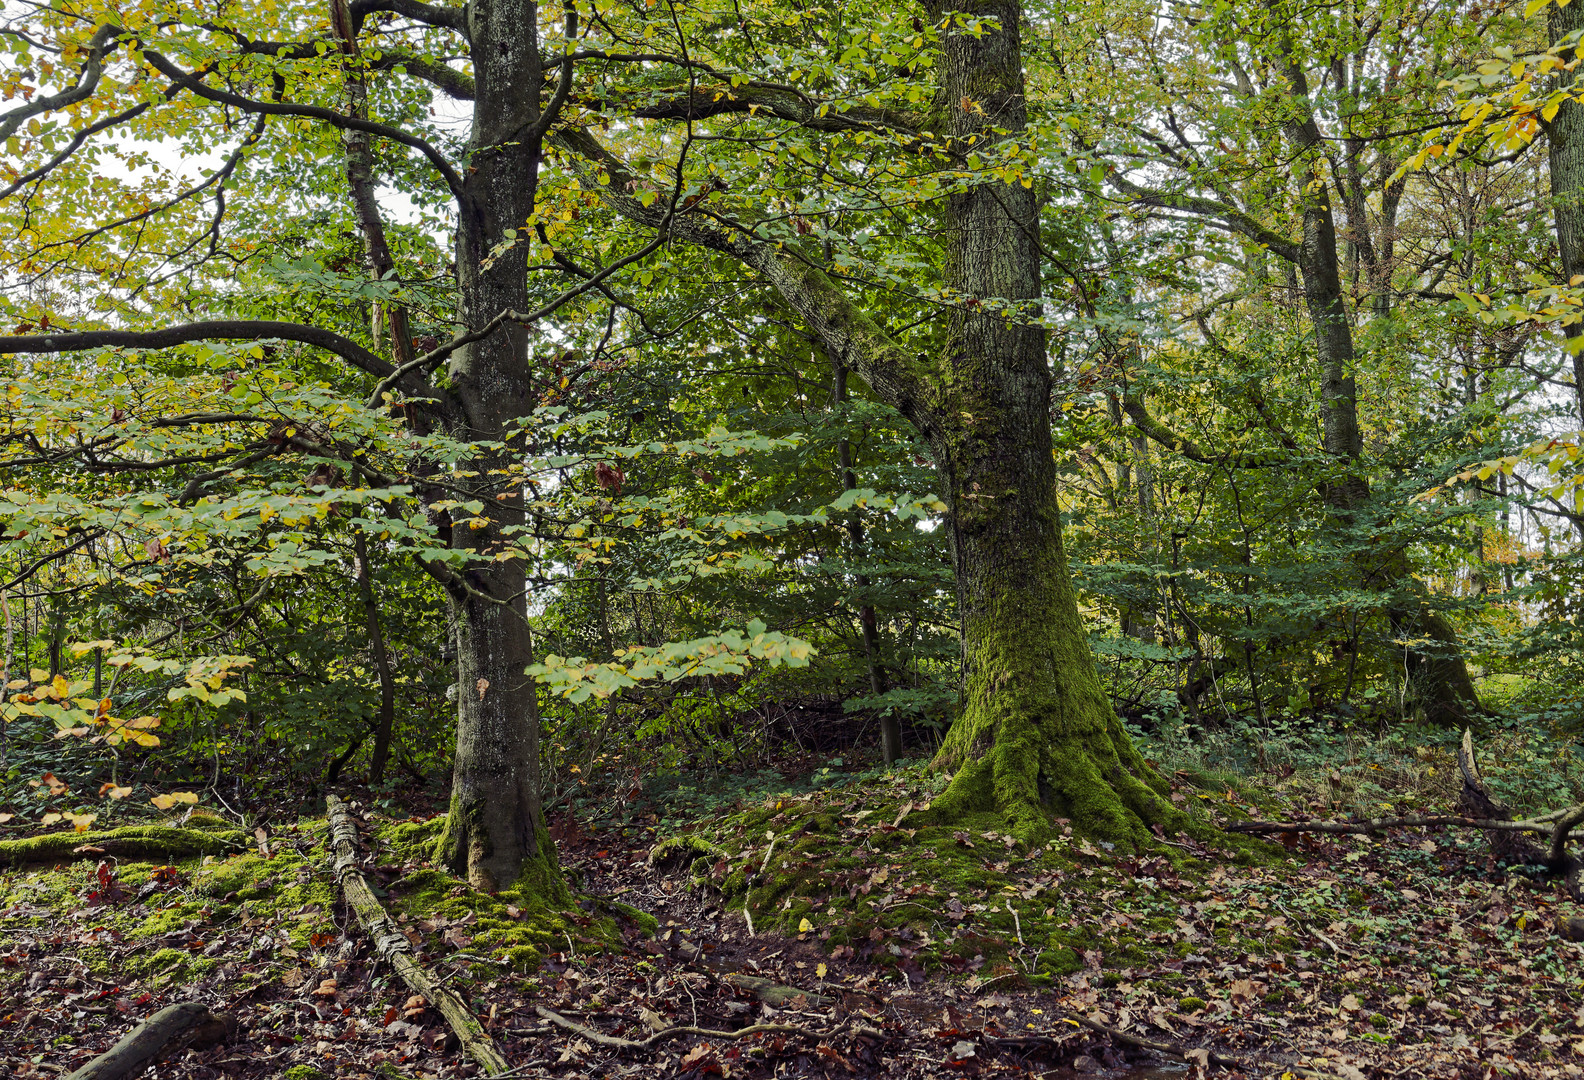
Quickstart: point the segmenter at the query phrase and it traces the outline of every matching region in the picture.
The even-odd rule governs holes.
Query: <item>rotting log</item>
[[[417,962],[409,942],[382,907],[359,869],[357,834],[346,803],[332,794],[326,799],[334,859],[333,868],[347,902],[369,938],[376,954],[393,968],[414,993],[423,997],[441,1013],[467,1055],[488,1075],[493,1076],[510,1071],[502,1053],[460,996],[445,987]]]
[[[163,826],[134,826],[126,828],[79,833],[68,831],[0,842],[0,863],[16,867],[32,864],[66,861],[111,855],[124,858],[173,860],[198,856],[231,854],[247,849],[246,835],[239,831],[211,831]]]
[[[66,1076],[64,1080],[121,1080],[139,1075],[149,1066],[167,1055],[183,1048],[208,1046],[222,1041],[235,1032],[236,1020],[227,1016],[213,1014],[200,1002],[185,1002],[165,1007],[143,1021],[109,1050]]]

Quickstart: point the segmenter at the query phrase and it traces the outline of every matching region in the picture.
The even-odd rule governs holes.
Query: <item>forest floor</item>
[[[1030,851],[991,830],[909,830],[903,818],[928,799],[930,780],[916,768],[857,785],[791,794],[679,824],[637,811],[602,826],[564,816],[554,825],[562,861],[583,908],[556,920],[479,895],[424,864],[419,843],[431,826],[364,814],[368,872],[426,964],[469,1002],[520,1077],[1010,1076],[1449,1077],[1584,1077],[1584,947],[1558,936],[1558,920],[1578,913],[1556,883],[1498,869],[1479,836],[1416,832],[1304,840],[1289,855],[1242,866],[1205,850],[1127,859],[1075,839]],[[0,1077],[53,1078],[82,1066],[162,1005],[195,999],[238,1022],[221,1042],[180,1052],[149,1075],[174,1078],[459,1077],[480,1075],[429,1003],[414,998],[372,951],[336,895],[322,820],[307,819],[269,832],[262,851],[157,865],[108,857],[0,871]],[[1256,811],[1237,790],[1179,778],[1179,794],[1224,819]],[[1074,1016],[1187,1051],[1187,1063],[1114,1041],[1072,1021]],[[642,1050],[610,1045],[594,1035],[637,1041],[677,1024],[717,1033],[669,1035]],[[680,831],[697,837],[682,859],[650,859],[657,841]],[[798,1029],[725,1037],[753,1023]],[[1205,1069],[1208,1050],[1241,1063]],[[767,1004],[757,986],[791,987]],[[523,936],[501,931],[502,919],[522,921]],[[583,1031],[545,1022],[548,1009]]]

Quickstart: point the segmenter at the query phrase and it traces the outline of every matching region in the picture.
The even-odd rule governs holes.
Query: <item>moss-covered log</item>
[[[152,1064],[184,1047],[217,1042],[235,1031],[235,1019],[215,1016],[200,1002],[184,1002],[163,1008],[142,1022],[108,1051],[69,1074],[64,1080],[123,1080],[140,1075]]]
[[[132,826],[120,829],[85,832],[64,831],[0,843],[0,863],[14,866],[92,858],[111,855],[123,858],[155,859],[168,861],[205,855],[222,855],[247,850],[247,836],[239,830],[212,831],[161,826]]]
[[[382,907],[359,870],[356,832],[345,803],[334,795],[326,797],[334,860],[333,867],[346,899],[367,934],[376,953],[392,967],[414,993],[422,996],[440,1012],[458,1038],[463,1050],[488,1076],[507,1072],[510,1068],[494,1042],[462,999],[432,976],[413,958],[411,945]]]

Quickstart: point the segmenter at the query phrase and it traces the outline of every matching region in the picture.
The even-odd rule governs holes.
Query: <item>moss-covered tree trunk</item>
[[[1038,203],[1033,188],[1016,183],[976,185],[947,199],[945,234],[955,238],[946,265],[947,286],[965,299],[954,308],[944,354],[936,360],[935,400],[923,425],[945,482],[965,649],[966,706],[948,733],[935,764],[956,774],[934,812],[950,816],[993,810],[1021,832],[1039,832],[1054,815],[1076,821],[1089,833],[1119,840],[1142,840],[1146,824],[1167,814],[1150,771],[1129,742],[1099,681],[1063,554],[1050,421],[1051,372],[1038,302],[1041,292]],[[1017,2],[974,5],[971,15],[998,19],[994,33],[951,33],[943,44],[940,97],[956,145],[1020,137],[1027,124]]]
[[[481,563],[450,587],[458,656],[458,727],[449,817],[438,847],[444,861],[478,888],[492,892],[519,883],[540,892],[563,893],[553,848],[542,819],[539,766],[539,718],[534,683],[524,670],[534,662],[523,571],[515,561]],[[536,41],[537,6],[524,0],[474,0],[465,15],[476,86],[468,168],[459,207],[456,256],[463,326],[475,332],[503,313],[528,309],[525,246],[507,243],[506,230],[523,227],[535,205],[541,138],[536,135],[543,71]],[[512,421],[530,414],[537,402],[531,377],[527,330],[510,320],[494,332],[454,353],[450,362],[451,389],[463,405],[473,440],[508,440]],[[462,482],[476,486],[486,506],[467,528],[454,528],[453,545],[489,555],[524,521],[522,492],[493,489],[490,476],[507,462],[498,454],[475,459]]]
[[[752,238],[753,229],[720,229],[695,217],[671,217],[631,196],[639,175],[586,129],[561,131],[556,141],[612,210],[670,235],[729,255],[750,266],[815,333],[834,362],[848,366],[913,425],[931,445],[948,509],[967,660],[967,704],[947,736],[936,766],[954,772],[952,782],[926,813],[937,822],[990,814],[1031,838],[1066,816],[1081,831],[1129,844],[1145,844],[1152,823],[1176,827],[1185,821],[1161,794],[1160,782],[1131,745],[1100,685],[1062,551],[1050,422],[1051,371],[1040,321],[1041,259],[1037,200],[1033,188],[1000,180],[966,187],[949,197],[939,235],[952,320],[940,348],[927,355],[901,345],[842,286],[802,253]],[[997,143],[1025,138],[1026,112],[1021,57],[1021,7],[1015,0],[932,4],[928,16],[944,30],[938,66],[939,89],[928,130],[949,134],[953,155],[997,154]],[[727,96],[703,90],[683,107],[655,107],[643,115],[676,120],[731,108]]]

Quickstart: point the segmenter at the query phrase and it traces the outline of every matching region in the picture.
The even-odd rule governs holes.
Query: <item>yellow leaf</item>
[[[798,927],[799,933],[806,933],[815,929],[814,925],[805,917],[800,920]]]
[[[62,819],[63,814],[57,813],[47,813],[41,819],[41,824],[46,826],[54,824]]]
[[[829,969],[825,963],[821,962],[816,966],[816,976],[819,978],[825,978]]]

